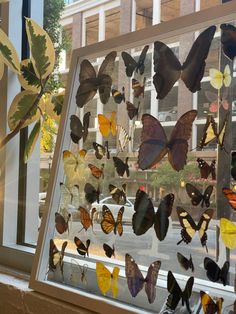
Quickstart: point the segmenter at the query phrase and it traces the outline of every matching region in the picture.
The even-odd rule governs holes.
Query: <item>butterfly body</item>
[[[107,257],[110,258],[113,256],[115,257],[115,249],[113,244],[112,247],[105,243],[104,242],[103,247],[104,251]]]
[[[192,293],[192,289],[194,282],[194,277],[190,277],[187,282],[184,290],[182,291],[173,274],[170,270],[168,273],[167,280],[167,289],[170,294],[169,295],[167,299],[167,304],[166,302],[167,307],[171,309],[171,310],[175,310],[178,305],[179,301],[182,300],[182,305],[184,305],[185,303],[188,313],[192,313],[190,308],[189,301],[190,298]]]
[[[58,233],[61,234],[62,234],[68,230],[69,230],[69,224],[68,224],[71,217],[71,213],[70,215],[69,213],[66,221],[65,219],[61,214],[57,213],[55,213],[55,227]]]
[[[90,62],[86,59],[81,62],[80,67],[80,72],[79,76],[80,84],[76,96],[76,103],[79,108],[81,108],[91,100],[96,94],[98,90],[99,92],[100,99],[103,104],[105,104],[108,102],[110,95],[112,83],[111,73],[112,74],[114,68],[115,60],[117,54],[115,51],[111,51],[105,58],[101,65],[97,75],[94,68]]]
[[[202,291],[200,291],[200,295],[202,307],[204,312],[204,314],[221,314],[222,312],[222,305],[224,301],[224,299],[222,298],[217,298],[216,302],[214,302],[212,298],[206,293]]]
[[[91,114],[92,113],[88,112],[84,115],[83,120],[83,125],[81,122],[79,118],[75,115],[71,115],[70,120],[70,125],[71,133],[70,135],[73,142],[77,144],[81,138],[83,138],[83,142],[85,142],[87,138],[90,119]]]
[[[89,252],[88,251],[90,245],[90,241],[89,238],[86,242],[86,244],[83,243],[78,237],[74,237],[74,242],[77,248],[77,252],[81,255],[85,257],[87,256],[85,255],[89,256]]]
[[[205,257],[204,260],[204,268],[206,269],[207,273],[206,273],[209,280],[210,280],[213,282],[218,282],[218,281],[222,282],[224,286],[227,285],[228,280],[227,276],[228,278],[229,267],[230,265],[228,261],[225,262],[222,268],[219,267],[211,258],[207,257]]]
[[[101,227],[103,231],[105,234],[109,234],[110,232],[114,231],[114,234],[118,234],[120,237],[123,233],[123,229],[122,220],[124,211],[124,207],[121,207],[118,212],[117,217],[117,219],[115,220],[113,215],[110,210],[106,205],[103,205],[102,212],[102,216]]]
[[[63,208],[67,209],[71,206],[78,208],[79,204],[79,187],[78,185],[68,186],[61,182],[60,185],[61,194],[60,207]]]
[[[206,63],[205,61],[207,58],[211,43],[213,39],[216,30],[216,26],[211,26],[201,33],[195,41],[185,61],[182,66],[181,64],[171,49],[165,44],[163,42],[157,41],[154,44],[154,68],[155,74],[153,77],[153,83],[157,92],[157,99],[163,99],[167,95],[174,85],[177,80],[181,77],[187,88],[193,93],[201,89],[201,80],[204,74],[205,67]]]
[[[99,199],[100,193],[99,187],[96,189],[92,184],[88,183],[86,183],[84,187],[85,197],[86,201],[91,204],[96,201],[98,202],[96,203],[99,203]]]
[[[132,76],[134,71],[139,72],[141,76],[144,72],[144,68],[145,70],[144,64],[147,52],[149,48],[149,47],[147,44],[143,49],[137,62],[131,55],[126,52],[122,52],[122,55],[121,53],[126,69],[126,74],[129,78],[130,77]]]
[[[97,281],[99,288],[104,295],[110,290],[111,288],[113,297],[116,298],[116,297],[118,293],[118,278],[120,269],[118,267],[114,267],[112,273],[107,269],[103,263],[97,262],[96,263],[96,269]]]
[[[231,60],[233,61],[236,55],[236,29],[233,25],[229,24],[221,24],[220,27],[222,32],[221,37],[221,42],[223,47],[223,51],[226,56]]]
[[[129,158],[127,157],[124,163],[120,158],[116,157],[113,157],[114,166],[115,166],[117,173],[120,177],[123,177],[126,172],[127,177],[129,177],[129,167],[128,162]]]
[[[122,92],[119,91],[115,89],[112,89],[112,94],[114,101],[118,104],[120,104],[122,101],[125,102],[125,98],[124,87],[122,88]]]
[[[140,96],[144,97],[144,92],[145,88],[146,78],[144,78],[143,83],[142,83],[137,80],[133,78],[132,80],[132,84],[133,94],[135,98],[139,98]]]
[[[62,274],[63,276],[63,263],[64,253],[68,243],[67,241],[63,242],[61,250],[61,252],[60,253],[56,246],[53,240],[51,238],[50,242],[49,253],[49,270],[51,271],[55,271],[57,267],[58,264],[59,266]]]
[[[104,137],[108,137],[110,133],[114,136],[116,135],[116,112],[112,112],[111,115],[111,117],[109,118],[106,116],[102,114],[98,114],[98,117],[99,129],[101,133]]]
[[[127,101],[126,102],[126,107],[129,118],[131,120],[136,116],[138,116],[139,109],[139,105],[140,105],[139,103],[138,107],[135,107],[131,102]]]
[[[221,218],[220,221],[220,231],[221,237],[224,243],[227,248],[232,249],[236,248],[236,225],[232,222],[229,220],[225,218]]]
[[[80,214],[80,221],[83,226],[86,232],[90,227],[90,225],[93,229],[93,218],[96,211],[95,207],[94,209],[93,207],[91,211],[91,216],[88,210],[83,207],[80,206],[78,210],[79,210]]]
[[[125,256],[125,270],[127,281],[128,287],[132,297],[136,297],[138,293],[142,290],[144,285],[145,285],[145,291],[147,295],[149,303],[153,303],[155,301],[156,295],[156,284],[159,271],[159,270],[161,266],[161,262],[160,261],[156,261],[151,264],[148,269],[147,273],[146,278],[144,278],[138,266],[132,256],[127,253]]]
[[[183,240],[187,245],[191,242],[193,237],[196,232],[198,232],[202,246],[207,248],[206,244],[207,240],[207,234],[206,232],[211,219],[213,217],[214,211],[213,209],[208,209],[204,211],[197,225],[192,218],[189,213],[182,208],[181,207],[177,207],[177,209],[176,209],[182,229],[181,230],[181,234],[182,240],[180,240],[177,244],[177,245],[181,243]]]
[[[212,180],[216,180],[216,173],[215,168],[216,160],[212,160],[211,164],[210,165],[204,160],[200,158],[197,158],[198,166],[198,167],[200,170],[200,172],[201,178],[206,179],[208,178],[211,173],[212,179]]]
[[[141,144],[139,149],[138,160],[139,167],[143,170],[152,168],[155,165],[162,160],[162,158],[168,153],[168,158],[171,165],[174,170],[179,171],[183,169],[186,163],[187,158],[188,146],[188,141],[191,137],[192,127],[193,122],[197,114],[197,110],[191,110],[182,115],[177,122],[171,134],[169,141],[168,141],[164,130],[160,122],[156,118],[149,114],[143,114],[142,119],[143,126],[141,136]]]
[[[105,155],[107,159],[110,159],[110,153],[108,147],[108,141],[105,141],[105,145],[103,146],[95,142],[93,142],[93,147],[95,150],[95,154],[96,158],[100,160],[101,160]]]
[[[108,189],[109,187],[110,194],[116,203],[119,204],[121,203],[124,204],[126,203],[126,184],[123,184],[121,188],[119,188],[111,184],[109,184]]]
[[[201,203],[201,207],[204,207],[204,205],[208,208],[210,205],[210,198],[213,191],[213,186],[211,185],[208,186],[205,190],[203,194],[199,191],[196,187],[189,183],[187,183],[186,186],[186,191],[191,200],[192,205],[197,206]]]
[[[228,188],[223,188],[222,191],[224,195],[227,199],[231,207],[235,210],[236,210],[236,194],[232,189]]]
[[[186,271],[190,269],[193,273],[194,271],[194,267],[192,259],[192,258],[191,254],[189,259],[182,255],[181,253],[177,252],[177,258],[182,268],[183,267]]]
[[[103,173],[104,165],[103,163],[101,166],[101,168],[99,168],[96,166],[92,164],[88,164],[88,166],[90,169],[92,174],[96,179],[100,179],[102,177],[103,179],[104,175],[104,171]]]

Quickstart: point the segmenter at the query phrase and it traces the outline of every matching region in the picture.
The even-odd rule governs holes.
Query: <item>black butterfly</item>
[[[78,237],[74,237],[74,243],[75,243],[77,248],[77,252],[81,255],[85,257],[86,255],[89,256],[89,254],[88,250],[90,245],[90,241],[89,238],[86,242],[86,246]]]
[[[181,253],[177,252],[177,258],[179,263],[186,271],[190,269],[191,269],[192,272],[194,272],[194,267],[192,259],[192,258],[191,254],[189,259],[182,255]]]
[[[157,99],[163,99],[169,92],[172,88],[176,81],[181,77],[186,86],[191,92],[195,92],[201,90],[201,81],[204,74],[205,67],[206,63],[205,61],[207,58],[211,43],[213,39],[216,30],[216,26],[211,26],[201,33],[195,41],[185,61],[182,66],[181,64],[171,49],[165,44],[163,42],[157,41],[154,44],[154,70],[156,74],[153,77],[153,83],[155,87],[157,94]]]
[[[190,277],[187,282],[185,286],[185,289],[182,291],[173,274],[171,271],[168,271],[167,282],[167,288],[169,293],[170,293],[167,299],[167,303],[166,304],[169,309],[174,310],[175,310],[180,300],[182,300],[182,305],[186,304],[187,311],[192,314],[192,312],[190,308],[189,300],[191,296],[194,282],[194,277]]]
[[[157,238],[161,241],[165,239],[168,230],[169,224],[169,218],[171,214],[174,201],[174,195],[170,194],[166,195],[160,203],[156,213],[155,213],[153,204],[151,200],[147,194],[139,189],[136,194],[136,197],[134,205],[134,209],[135,213],[133,215],[132,220],[132,224],[133,230],[136,235],[141,235],[145,233],[154,225],[154,229],[156,233]]]
[[[221,24],[220,27],[222,31],[221,38],[221,42],[223,47],[223,51],[226,56],[231,60],[233,61],[236,55],[236,29],[233,25],[229,24]]]
[[[121,189],[111,184],[109,184],[109,190],[112,197],[118,205],[119,204],[120,204],[121,201],[123,205],[124,204],[126,203],[126,184],[123,184]]]
[[[99,90],[100,101],[104,104],[108,102],[110,95],[112,83],[111,73],[112,74],[117,54],[115,51],[111,51],[105,58],[101,65],[97,75],[94,68],[90,62],[86,59],[81,62],[80,67],[80,71],[79,78],[80,84],[76,96],[76,102],[77,106],[81,108],[91,100],[92,100]]]
[[[129,78],[130,77],[132,76],[134,71],[138,72],[142,75],[144,72],[145,67],[144,64],[147,52],[149,48],[149,47],[147,44],[143,49],[137,62],[131,55],[126,52],[122,52],[122,55],[121,53],[126,69],[126,74]]]
[[[103,146],[95,142],[93,142],[93,147],[95,150],[95,154],[96,158],[100,160],[101,159],[102,159],[105,155],[107,159],[110,159],[110,153],[108,147],[108,141],[105,141],[105,145]]]
[[[201,178],[206,179],[208,178],[211,173],[212,179],[212,180],[216,180],[216,173],[215,168],[216,160],[212,160],[211,164],[210,165],[204,160],[200,158],[197,158],[198,166],[198,167],[200,170],[200,172]]]
[[[236,181],[236,152],[232,152],[231,155],[231,174],[232,178]]]
[[[135,98],[139,98],[142,95],[144,98],[144,91],[145,87],[146,77],[144,77],[143,83],[142,83],[137,80],[133,78],[132,80],[132,84],[133,94]]]
[[[203,194],[199,191],[196,187],[189,183],[187,183],[186,186],[186,190],[188,195],[191,199],[191,201],[192,205],[197,206],[201,203],[201,207],[204,207],[204,203],[207,208],[210,206],[210,198],[213,191],[213,186],[211,185],[208,186],[205,190]]]
[[[204,267],[207,272],[206,274],[209,280],[213,282],[217,282],[220,281],[222,282],[224,286],[228,284],[228,274],[230,265],[228,261],[225,262],[222,268],[219,267],[211,258],[205,257],[204,260]]]
[[[183,241],[187,244],[191,242],[194,235],[197,231],[198,231],[201,243],[203,247],[205,246],[206,248],[207,253],[208,251],[206,243],[207,241],[207,236],[206,232],[211,219],[213,217],[214,211],[213,209],[206,209],[203,213],[197,225],[193,219],[187,211],[180,207],[177,207],[176,209],[180,223],[181,227],[182,227],[181,231],[181,235],[182,239],[176,244],[178,245]]]
[[[188,146],[188,140],[190,139],[192,131],[192,126],[193,122],[197,115],[197,110],[190,110],[181,116],[178,120],[174,128],[171,133],[169,140],[167,138],[165,131],[160,122],[156,118],[149,114],[144,114],[142,117],[142,122],[143,126],[141,136],[141,144],[139,150],[138,159],[138,163],[139,167],[143,170],[149,169],[156,165],[159,161],[160,162],[165,155],[168,154],[168,159],[171,165],[174,170],[179,171],[183,169],[186,163],[187,158]]]
[[[129,170],[128,159],[130,158],[126,157],[126,159],[124,163],[120,158],[116,157],[113,157],[114,166],[115,166],[117,173],[120,177],[123,177],[126,171],[127,178],[128,176],[129,178]]]
[[[112,89],[112,94],[114,101],[118,104],[120,104],[123,100],[125,103],[125,92],[124,94],[125,89],[126,88],[122,87],[122,91],[121,92],[115,89]]]
[[[107,257],[110,258],[113,256],[115,257],[115,249],[113,244],[111,248],[108,244],[104,243],[103,246],[103,248]]]
[[[138,107],[135,107],[131,102],[127,101],[126,102],[126,107],[129,118],[131,120],[136,116],[138,116],[139,109],[140,103],[139,101]]]
[[[83,142],[85,142],[87,138],[90,119],[91,114],[92,113],[88,112],[84,115],[83,120],[83,125],[80,119],[75,115],[71,115],[70,120],[70,127],[71,131],[70,135],[73,142],[77,144],[81,138],[83,138]]]
[[[86,201],[91,204],[96,201],[99,203],[99,199],[100,193],[99,186],[98,189],[95,189],[95,187],[89,183],[86,183],[84,187],[85,197]]]
[[[216,140],[217,144],[223,149],[224,149],[224,144],[225,132],[228,120],[228,114],[226,114],[225,118],[219,131],[217,131],[217,123],[216,123],[214,118],[212,115],[208,115],[207,118],[203,131],[203,135],[200,141],[200,143],[198,147],[201,149],[206,146],[213,141]]]

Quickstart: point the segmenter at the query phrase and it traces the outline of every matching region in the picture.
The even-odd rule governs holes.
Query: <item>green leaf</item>
[[[6,34],[4,32],[1,28],[0,31],[0,57],[3,62],[8,66],[10,67],[12,71],[16,73],[20,73],[20,64],[18,56],[16,51],[13,45]]]
[[[21,85],[25,90],[29,90],[34,92],[38,92],[40,89],[40,81],[37,77],[35,73],[33,65],[30,59],[26,59],[21,62],[21,74],[17,76]]]
[[[64,100],[64,94],[60,94],[52,96],[51,102],[53,103],[54,107],[53,111],[59,116],[61,114],[62,110],[62,108]]]
[[[33,151],[39,137],[41,126],[41,122],[39,119],[35,125],[32,131],[31,132],[29,137],[27,141],[24,153],[24,162],[27,163]]]
[[[30,47],[32,59],[33,66],[36,74],[39,79],[44,79],[49,76],[52,72],[54,68],[55,60],[55,53],[53,43],[48,35],[37,23],[30,19],[26,17],[26,30]]]
[[[17,94],[13,100],[8,113],[8,123],[10,130],[14,130],[17,125],[18,125],[20,121],[25,120],[23,125],[22,128],[23,128],[40,118],[40,112],[36,106],[33,107],[30,112],[30,114],[26,119],[25,117],[28,112],[33,105],[35,101],[38,96],[39,95],[30,91],[24,91],[18,94]]]

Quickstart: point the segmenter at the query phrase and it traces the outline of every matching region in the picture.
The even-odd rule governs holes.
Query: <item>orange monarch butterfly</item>
[[[223,188],[222,191],[225,197],[227,198],[230,205],[235,211],[236,209],[236,195],[235,191],[234,193],[232,189],[228,188]]]
[[[105,234],[109,234],[110,232],[114,231],[114,234],[118,233],[120,237],[123,233],[123,229],[122,220],[124,209],[124,207],[121,207],[117,215],[117,220],[115,221],[114,217],[109,208],[105,205],[103,205],[102,211],[102,215],[103,217],[101,223],[101,227],[103,231]]]
[[[101,168],[99,168],[92,164],[88,164],[88,166],[90,169],[92,174],[96,179],[100,179],[102,177],[103,179],[104,175],[103,171],[104,167],[104,164],[101,165]]]
[[[116,112],[113,111],[111,114],[111,117],[109,118],[106,116],[102,114],[98,114],[98,117],[99,129],[101,133],[104,137],[108,137],[110,134],[111,132],[112,136],[115,136],[116,134]]]

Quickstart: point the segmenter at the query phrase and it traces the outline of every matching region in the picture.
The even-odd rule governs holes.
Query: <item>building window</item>
[[[120,35],[120,7],[112,9],[106,11],[105,14],[105,39],[109,39],[117,36]]]
[[[143,1],[141,0],[136,0],[136,30],[138,30],[152,25],[153,6],[152,0]]]
[[[165,22],[171,20],[180,16],[180,0],[161,0],[161,22]]]
[[[85,21],[85,26],[86,38],[85,42],[87,46],[88,45],[98,42],[98,31],[99,19],[99,15],[97,14],[86,18]]]

